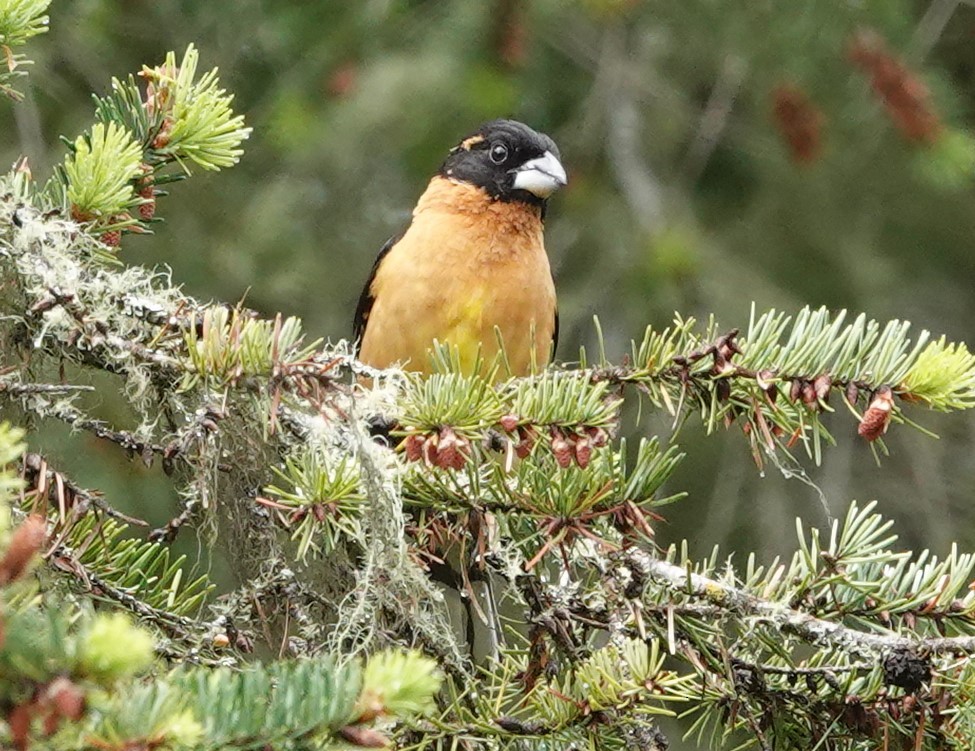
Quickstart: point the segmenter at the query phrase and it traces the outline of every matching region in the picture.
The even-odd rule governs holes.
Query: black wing
[[[559,325],[560,325],[558,309],[556,307],[555,314],[554,325],[551,349],[551,359],[554,360],[558,342],[559,334]]]
[[[404,233],[399,233],[388,240],[381,249],[373,265],[370,273],[359,299],[354,318],[353,327],[353,335],[357,354],[361,343],[369,316],[375,300],[371,293],[371,287],[379,267],[383,259],[401,238]]]

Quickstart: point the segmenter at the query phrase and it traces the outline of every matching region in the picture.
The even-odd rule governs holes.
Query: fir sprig
[[[919,403],[941,411],[965,409],[975,404],[975,359],[963,345],[949,343],[943,338],[933,342],[926,330],[911,338],[909,321],[890,321],[884,325],[861,314],[848,323],[846,311],[804,308],[793,317],[773,310],[757,317],[754,310],[744,336],[735,329],[718,337],[713,320],[700,331],[692,319],[676,318],[674,326],[658,333],[649,328],[640,345],[633,344],[632,365],[614,366],[604,360],[592,372],[595,380],[634,385],[654,403],[680,419],[697,412],[710,432],[721,426],[742,425],[749,436],[757,462],[762,463],[762,455],[801,441],[809,454],[819,463],[823,445],[834,441],[822,417],[833,410],[831,397],[837,390],[850,409],[858,413],[860,435],[871,442],[881,438],[890,423],[903,421],[901,403]]]
[[[641,715],[676,715],[665,705],[669,702],[684,702],[694,694],[693,679],[664,668],[665,655],[658,640],[628,639],[620,645],[610,645],[596,651],[550,690],[541,686],[531,695],[531,703],[541,717],[557,728],[577,722],[580,718],[593,712],[626,711]]]
[[[134,77],[130,75],[125,79],[112,78],[109,94],[103,96],[93,95],[95,107],[95,116],[98,121],[105,124],[114,123],[121,125],[139,141],[144,151],[151,148],[151,144],[162,123],[162,113],[147,108],[142,94]]]
[[[188,578],[186,555],[174,556],[167,546],[126,536],[127,526],[112,519],[98,520],[91,514],[84,517],[71,527],[62,550],[54,552],[55,559],[61,562],[66,572],[73,572],[72,561],[77,560],[88,573],[77,572],[80,580],[95,574],[103,581],[117,588],[137,602],[143,603],[157,610],[163,622],[170,616],[192,615],[197,613],[212,587],[206,576]]]
[[[503,412],[502,403],[488,378],[476,374],[467,376],[454,372],[433,374],[427,378],[411,377],[401,402],[401,424],[422,431],[431,431],[447,425],[471,438],[480,437],[488,427],[497,423]]]
[[[618,395],[610,393],[610,384],[606,382],[592,383],[585,371],[549,371],[532,378],[512,382],[509,394],[502,395],[512,415],[517,418],[516,424],[543,426],[573,427],[580,426],[611,428],[615,426],[622,398]]]
[[[242,152],[240,145],[249,136],[251,129],[244,126],[243,116],[234,114],[231,107],[234,98],[219,86],[216,67],[196,79],[200,53],[190,44],[178,65],[174,52],[169,52],[163,65],[152,68],[144,67],[140,74],[146,79],[150,87],[147,97],[147,108],[152,117],[162,117],[162,124],[152,143],[152,148],[158,155],[173,157],[186,167],[185,160],[190,160],[205,170],[217,170],[232,166],[238,162]]]
[[[238,308],[230,309],[224,306],[216,306],[204,310],[198,319],[194,319],[185,332],[187,358],[185,362],[186,374],[182,386],[186,391],[203,379],[223,385],[235,385],[242,377],[259,375],[270,377],[286,364],[307,359],[315,352],[321,340],[305,344],[300,318],[278,316],[273,320],[256,319]]]
[[[896,393],[905,401],[920,401],[930,408],[941,411],[966,409],[975,406],[975,358],[964,343],[949,343],[944,336],[936,341],[932,341],[919,354],[908,371],[897,385]]]
[[[286,526],[293,528],[292,539],[298,541],[297,557],[304,559],[310,549],[328,554],[344,536],[354,538],[359,534],[358,515],[365,499],[360,489],[360,476],[358,464],[347,457],[335,455],[327,457],[319,447],[307,446],[286,457],[283,467],[272,469],[282,483],[268,486],[265,491],[269,497],[257,499],[264,505],[279,511]]]
[[[117,123],[95,123],[88,135],[79,136],[73,144],[73,153],[68,155],[63,166],[63,172],[66,183],[66,194],[74,217],[82,222],[97,219],[109,219],[124,212],[132,203],[135,193],[132,182],[140,173],[141,150],[129,131]]]
[[[14,52],[13,48],[23,45],[30,39],[48,30],[49,17],[45,14],[51,0],[0,0],[0,52],[3,58],[0,68],[0,91],[16,101],[22,99],[22,95],[7,84],[8,80],[23,73],[19,68],[31,63],[25,56]]]

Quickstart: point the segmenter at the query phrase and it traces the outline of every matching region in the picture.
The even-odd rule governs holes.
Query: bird
[[[558,316],[555,288],[542,234],[548,197],[568,183],[558,147],[550,137],[516,120],[498,119],[484,123],[451,150],[415,205],[408,228],[385,243],[375,262],[355,310],[354,333],[360,362],[381,370],[395,365],[428,375],[434,368],[431,353],[436,344],[447,346],[465,374],[488,370],[498,361],[511,376],[525,376],[549,363],[558,339]]]

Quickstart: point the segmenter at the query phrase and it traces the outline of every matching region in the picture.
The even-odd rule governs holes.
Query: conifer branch
[[[968,636],[919,638],[891,633],[875,633],[850,628],[834,621],[829,621],[755,596],[741,589],[715,579],[690,572],[685,568],[631,549],[629,554],[630,562],[653,580],[670,588],[676,593],[709,603],[720,608],[722,612],[770,624],[776,630],[797,636],[810,644],[838,648],[856,655],[874,658],[888,651],[909,650],[931,655],[948,654],[975,654],[975,635]]]
[[[62,474],[49,468],[45,460],[36,454],[26,454],[23,461],[24,495],[22,506],[47,515],[49,506],[53,507],[50,535],[53,544],[45,556],[51,560],[56,571],[71,575],[89,589],[97,586],[109,597],[144,616],[151,614],[158,622],[185,624],[184,616],[197,612],[210,587],[205,577],[183,582],[185,556],[172,560],[168,549],[156,543],[122,538],[128,523],[145,524],[115,510],[96,493],[82,489]],[[91,508],[108,518],[100,519],[90,512]]]
[[[23,166],[0,181],[0,343],[6,356],[0,396],[33,417],[57,419],[150,462],[158,456],[184,502],[183,511],[146,541],[127,538],[128,517],[33,454],[23,458],[23,498],[37,513],[14,527],[5,501],[0,513],[0,740],[56,736],[56,746],[226,748],[380,743],[389,739],[373,722],[382,716],[408,721],[417,744],[457,738],[543,748],[574,743],[623,747],[656,742],[655,718],[679,705],[695,716],[692,731],[719,743],[742,729],[761,747],[827,741],[854,750],[879,734],[942,746],[955,736],[971,739],[975,678],[965,659],[975,648],[974,556],[952,550],[945,558],[895,551],[889,521],[856,504],[827,534],[799,527],[799,549],[789,562],[735,569],[716,555],[694,562],[683,547],[658,554],[652,538],[664,506],[684,495],[666,487],[683,455],[675,443],[644,439],[633,451],[618,435],[621,405],[636,392],[680,423],[697,415],[711,431],[740,425],[758,461],[799,441],[815,459],[843,425],[874,442],[912,409],[961,410],[975,405],[975,360],[964,345],[911,332],[907,322],[882,323],[822,309],[756,314],[742,331],[678,318],[667,331],[648,330],[627,362],[554,367],[524,379],[503,378],[503,363],[465,373],[449,350],[433,353],[441,372],[427,378],[357,364],[346,342],[328,346],[305,336],[300,319],[279,315],[264,320],[240,306],[204,305],[180,292],[166,275],[120,264],[112,247],[121,230],[148,231],[161,186],[188,174],[187,164],[213,170],[235,164],[248,131],[212,72],[199,76],[194,48],[142,71],[146,90],[131,76],[96,101],[96,124],[80,138],[46,191],[38,191]],[[32,563],[44,557],[52,570],[167,634],[161,652],[208,665],[131,681],[145,668],[146,632],[56,608],[81,599],[30,575]],[[227,541],[240,584],[203,617],[207,579],[184,582],[184,562],[161,544],[190,522]],[[63,366],[109,374],[135,413],[135,426],[107,426],[86,413],[84,389],[63,384]],[[467,622],[488,631],[487,659],[476,669],[467,653],[477,651],[447,621],[446,597],[436,579],[467,604]],[[437,717],[428,716],[441,679],[431,659],[402,651],[371,658],[361,668],[351,659],[393,645],[421,645],[451,678]],[[227,671],[256,642],[306,660]],[[0,461],[18,461],[20,436],[0,428]],[[113,636],[140,647],[133,667],[111,647]],[[386,424],[389,446],[373,440],[369,428]],[[15,477],[0,472],[0,490],[14,492]],[[37,613],[35,593],[51,605],[50,614]],[[102,701],[85,705],[97,683]]]

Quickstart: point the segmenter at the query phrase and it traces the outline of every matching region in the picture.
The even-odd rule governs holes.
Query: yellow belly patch
[[[471,294],[459,305],[450,317],[450,324],[445,333],[444,342],[455,352],[463,372],[470,373],[478,359],[489,359],[498,347],[493,343],[494,337],[493,331],[483,332],[483,318],[485,299],[484,290],[472,290]],[[490,340],[486,335],[490,334]],[[491,362],[485,363],[490,366]]]

